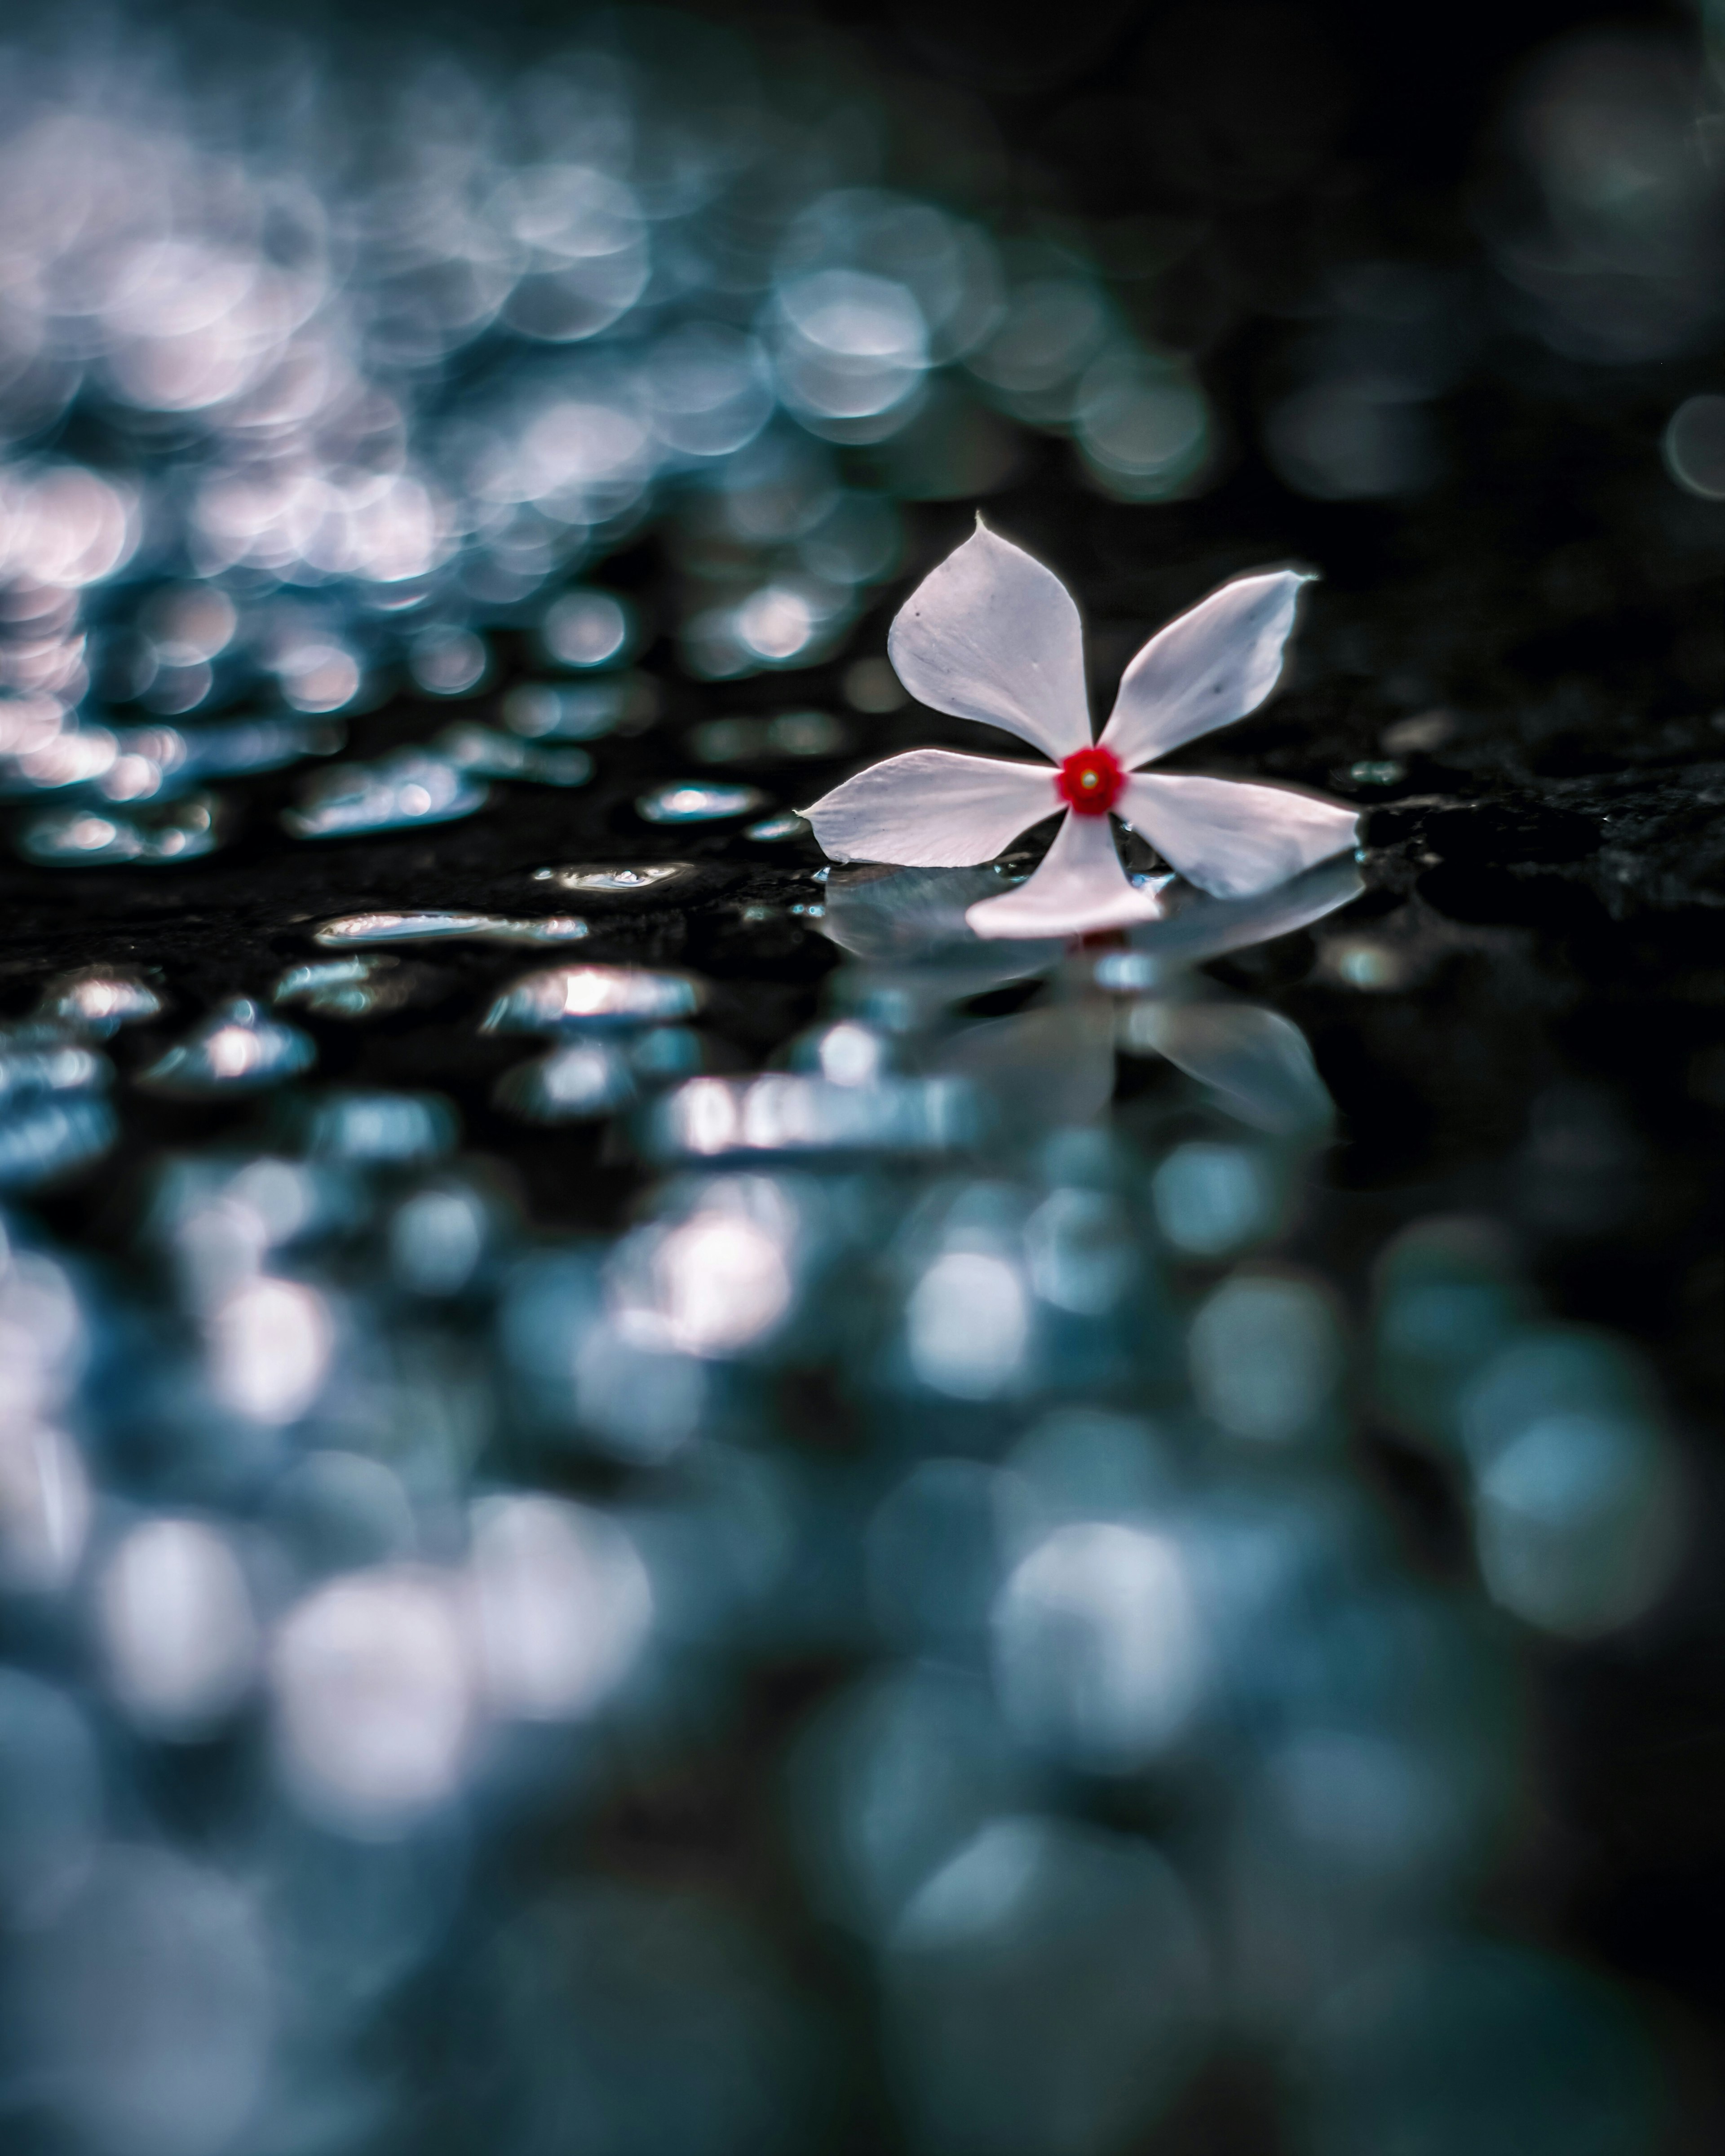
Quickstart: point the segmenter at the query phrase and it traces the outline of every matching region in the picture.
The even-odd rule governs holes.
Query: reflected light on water
[[[413,1292],[428,1297],[454,1296],[470,1283],[485,1252],[492,1224],[482,1200],[471,1189],[457,1187],[423,1190],[408,1198],[393,1214],[388,1228],[391,1267],[396,1278]]]
[[[90,1864],[100,1824],[102,1775],[94,1732],[87,1716],[68,1692],[19,1669],[0,1669],[0,1903],[9,1922],[27,1928],[62,1903]]]
[[[415,684],[426,694],[454,697],[469,696],[482,685],[489,669],[489,656],[483,639],[470,631],[448,629],[425,633],[415,640],[409,654],[409,668]]]
[[[54,588],[74,588],[98,583],[121,567],[137,543],[136,506],[118,485],[78,465],[64,465],[18,469],[0,475],[0,570]]]
[[[143,1842],[108,1845],[67,1901],[27,1941],[18,1973],[21,2006],[15,2030],[33,2061],[37,2098],[78,2146],[101,2156],[219,2156],[234,2148],[263,2096],[277,2032],[279,2003],[268,1938],[252,1897],[216,1867]]]
[[[1183,1735],[1202,1698],[1206,1666],[1203,1636],[1179,1546],[1164,1535],[1116,1522],[1077,1522],[1055,1530],[1018,1564],[1004,1589],[993,1614],[995,1656],[1003,1702],[1014,1724],[1040,1748],[1093,1772],[1126,1773],[1154,1758]]]
[[[756,339],[738,330],[717,322],[685,324],[661,337],[649,353],[645,376],[656,431],[667,448],[694,459],[724,457],[746,446],[766,424],[776,403],[766,356]]]
[[[1224,1257],[1258,1238],[1274,1224],[1276,1200],[1267,1161],[1240,1147],[1193,1140],[1173,1149],[1156,1169],[1151,1190],[1158,1222],[1167,1240],[1181,1254],[1202,1260]]]
[[[1011,1389],[1027,1354],[1030,1319],[1026,1286],[1019,1270],[1006,1256],[959,1250],[937,1258],[916,1283],[906,1312],[907,1348],[912,1366],[923,1382],[952,1398],[983,1400]]]
[[[1019,2156],[1047,2148],[1090,2156],[1138,2143],[1204,2056],[1209,2041],[1207,1956],[1187,1894],[1172,1869],[1146,1844],[1069,1821],[1023,1815],[992,1820],[917,1891],[896,1928],[887,1974],[891,2054],[924,2146],[963,2146],[983,2156]]]
[[[9,1248],[0,1229],[0,1419],[21,1421],[51,1414],[74,1386],[89,1349],[80,1302],[67,1273],[51,1260],[33,1251]]]
[[[766,663],[779,663],[796,657],[812,640],[819,618],[816,605],[808,594],[793,588],[769,586],[752,595],[737,608],[734,619],[737,638],[747,651]]]
[[[646,1229],[621,1245],[611,1272],[613,1304],[623,1336],[643,1346],[706,1356],[738,1354],[770,1334],[785,1317],[792,1301],[791,1243],[796,1231],[795,1214],[776,1185],[763,1178],[742,1178],[712,1187],[693,1214],[676,1225]]]
[[[523,1496],[486,1498],[475,1508],[470,1563],[480,1662],[486,1696],[495,1712],[531,1721],[577,1720],[589,1714],[627,1678],[644,1646],[653,1618],[652,1594],[647,1573],[627,1533],[598,1512],[555,1499]]]
[[[1242,1272],[1235,1276],[1209,1299],[1194,1319],[1189,1341],[1192,1382],[1199,1404],[1223,1430],[1259,1443],[1282,1445],[1310,1435],[1331,1409],[1343,1363],[1337,1318],[1327,1294],[1317,1282],[1291,1274]]]
[[[631,634],[631,619],[623,603],[608,592],[585,590],[567,593],[554,601],[546,612],[540,632],[547,653],[560,662],[573,668],[590,668],[614,663],[624,656]]]
[[[834,268],[795,277],[779,287],[773,346],[781,394],[788,408],[818,433],[829,433],[835,439],[860,442],[881,439],[901,423],[900,412],[918,387],[928,362],[927,326],[914,297],[901,284],[865,273]]]
[[[1110,490],[1131,500],[1166,500],[1184,490],[1202,470],[1209,446],[1210,423],[1208,403],[1198,383],[1176,367],[1152,368],[1134,353],[1105,357],[1086,370],[1079,386],[1075,407],[1079,443],[1093,468]]]
[[[1501,1446],[1476,1477],[1474,1502],[1480,1564],[1492,1599],[1524,1620],[1559,1636],[1583,1639],[1609,1633],[1641,1616],[1667,1585],[1684,1543],[1681,1478],[1659,1429],[1624,1416],[1571,1412],[1533,1416]]]
[[[279,1746],[291,1784],[314,1815],[356,1835],[390,1839],[457,1793],[466,1771],[475,1728],[470,1644],[454,1583],[429,1570],[397,1566],[350,1574],[310,1594],[282,1620],[270,1648],[270,1674]]]
[[[1673,479],[1686,490],[1706,500],[1725,500],[1725,396],[1705,393],[1687,398],[1672,414],[1661,440],[1666,465]]]
[[[257,1631],[244,1573],[229,1539],[209,1524],[187,1519],[161,1519],[132,1528],[107,1558],[99,1583],[98,1600],[104,1643],[116,1691],[128,1715],[152,1734],[172,1738],[199,1737],[239,1702],[251,1684],[258,1654]]]
[[[35,1423],[0,1419],[0,1584],[14,1591],[46,1592],[64,1586],[77,1569],[83,1552],[90,1512],[89,1485],[82,1458],[73,1440],[59,1430]]]
[[[285,1425],[300,1419],[321,1392],[330,1368],[336,1334],[328,1304],[316,1290],[300,1283],[260,1276],[235,1288],[215,1304],[206,1322],[211,1390],[218,1402],[254,1421]]]
[[[1103,341],[1107,328],[1106,305],[1096,287],[1074,279],[1035,279],[1016,286],[1007,304],[1004,316],[988,341],[968,357],[968,366],[983,382],[1002,393],[1009,403],[1057,393],[1072,382]]]

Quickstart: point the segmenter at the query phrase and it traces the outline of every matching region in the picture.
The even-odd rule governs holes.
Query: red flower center
[[[1081,815],[1104,815],[1112,808],[1125,783],[1126,774],[1116,757],[1104,747],[1094,746],[1072,752],[1061,762],[1055,780],[1056,791],[1075,812]]]

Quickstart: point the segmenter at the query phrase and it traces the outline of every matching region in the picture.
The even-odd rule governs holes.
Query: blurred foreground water
[[[1725,1093],[1706,1034],[1723,660],[1690,616],[1721,541],[1717,93],[1699,49],[1625,31],[1559,40],[1511,82],[1469,179],[1477,239],[1418,245],[1343,208],[1344,80],[1312,17],[1269,16],[1225,50],[1202,13],[1156,18],[1130,82],[1055,112],[1033,157],[971,95],[869,66],[860,48],[620,10],[526,58],[423,42],[304,41],[232,18],[174,34],[76,16],[8,53],[0,129],[0,773],[13,804],[0,1106],[0,2141],[45,2156],[331,2156],[396,2149],[684,2156],[914,2148],[950,2156],[1095,2156],[1155,2148],[1349,2156],[1640,2156],[1686,2106],[1693,2032],[1576,1917],[1547,1691],[1604,1668],[1635,1691],[1707,1543],[1707,1463],[1672,1410],[1697,1360],[1679,1319],[1717,1283],[1676,1159]],[[1339,579],[1293,693],[1219,752],[1372,809],[1365,852],[1248,904],[1172,888],[1168,920],[1081,946],[978,943],[963,911],[1029,870],[827,870],[794,808],[881,747],[942,737],[886,667],[880,611],[983,500],[1014,534],[1081,536],[1101,667],[1229,571],[1298,553]],[[1665,1382],[1624,1330],[1678,1346]]]
[[[13,1655],[0,1691],[13,2112],[100,2149],[466,2148],[721,2150],[869,2144],[896,2119],[918,2146],[1013,2152],[1125,2148],[1233,2061],[1266,2061],[1270,2113],[1318,2149],[1447,2147],[1466,2120],[1506,2148],[1646,2148],[1657,2115],[1654,2060],[1625,2001],[1563,1960],[1475,1933],[1469,1907],[1517,1832],[1526,1749],[1513,1629],[1585,1640],[1629,1623],[1661,1593],[1681,1545],[1681,1473],[1645,1370],[1608,1336],[1553,1324],[1486,1222],[1423,1221],[1384,1251],[1363,1337],[1320,1273],[1276,1255],[1332,1111],[1300,1032],[1266,1006],[1219,995],[1189,962],[1351,903],[1361,878],[1346,860],[1250,906],[1202,901],[1101,948],[978,944],[962,916],[998,870],[832,871],[814,913],[844,953],[818,1019],[757,1075],[716,1075],[700,975],[573,958],[517,976],[483,1022],[521,1039],[497,1098],[535,1123],[624,1118],[658,1171],[620,1235],[536,1235],[439,1095],[321,1086],[287,1094],[250,1143],[237,1130],[152,1166],[129,1260],[93,1268],[18,1221],[0,1292],[7,1369],[1,1524]],[[107,973],[50,986],[51,1016],[13,1025],[12,1131],[111,1137],[101,1040],[154,1001],[137,977]],[[1433,1462],[1471,1524],[1479,1590],[1418,1563],[1351,1439],[1369,1407]],[[239,1001],[138,1073],[138,1084],[199,1098],[282,1085],[311,1060],[306,1034]],[[342,1020],[365,1014],[366,960],[300,966],[276,999],[324,975]],[[1117,1057],[1165,1073],[1109,1116]]]

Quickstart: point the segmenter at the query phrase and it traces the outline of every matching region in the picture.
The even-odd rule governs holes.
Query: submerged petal
[[[1365,887],[1361,869],[1353,857],[1334,856],[1285,883],[1247,899],[1217,899],[1194,890],[1185,894],[1172,893],[1168,918],[1133,934],[1134,952],[1173,966],[1194,966],[1225,953],[1290,934],[1350,903]]]
[[[1115,1087],[1115,1022],[1106,1002],[1060,1003],[971,1024],[951,1037],[935,1052],[930,1065],[945,1075],[961,1077],[987,1090],[995,1099],[997,1129],[1039,1132],[1088,1122],[1106,1109]]]
[[[1045,766],[973,757],[932,748],[906,752],[863,770],[802,812],[825,853],[835,861],[875,861],[919,866],[965,866],[989,860],[1024,829],[1060,808],[1053,772]]]
[[[1284,647],[1293,626],[1301,587],[1310,578],[1301,572],[1281,571],[1235,579],[1168,625],[1144,646],[1127,668],[1101,741],[1127,767],[1140,766],[1188,740],[1243,717],[1266,701],[1279,679]]]
[[[936,1005],[974,994],[1014,978],[1033,975],[1057,963],[1060,954],[1041,942],[997,942],[984,954],[964,919],[967,907],[1000,893],[1001,880],[986,868],[911,868],[876,866],[835,870],[829,878],[820,929],[830,940],[874,968],[901,969],[917,994],[932,997]]]
[[[968,908],[966,918],[973,932],[983,937],[1050,937],[1076,935],[1158,918],[1163,909],[1156,891],[1131,884],[1120,862],[1109,818],[1067,814],[1040,865],[1023,886]]]
[[[1265,891],[1356,843],[1358,811],[1282,788],[1188,775],[1138,774],[1127,780],[1117,812],[1189,880],[1219,898],[1244,898]]]
[[[894,669],[913,697],[939,711],[1004,727],[1037,745],[1057,761],[1091,741],[1079,615],[1071,595],[1050,570],[980,523],[975,533],[927,578],[901,608],[889,632],[888,653]]]
[[[1333,1116],[1334,1106],[1303,1032],[1282,1014],[1257,1004],[1207,1003],[1183,1004],[1158,998],[1146,1002],[1130,1014],[1122,1033],[1127,1052],[1157,1052],[1216,1093],[1237,1116],[1259,1128],[1280,1134],[1319,1128]]]

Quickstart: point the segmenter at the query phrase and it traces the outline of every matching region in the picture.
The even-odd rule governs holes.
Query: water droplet
[[[106,1058],[85,1048],[16,1036],[0,1046],[0,1189],[30,1188],[75,1168],[102,1153],[114,1141],[118,1127],[111,1108],[99,1096],[112,1075]]]
[[[42,1020],[57,1023],[94,1037],[107,1038],[124,1024],[146,1021],[160,1014],[163,1002],[154,988],[134,973],[91,967],[59,978],[44,987],[35,1015]]]
[[[18,798],[98,781],[112,769],[121,754],[119,739],[112,730],[99,726],[81,726],[64,714],[58,705],[44,700],[45,708],[39,711],[33,701],[28,718],[21,720],[11,711],[7,712],[5,765],[0,774],[0,798]]]
[[[606,591],[578,588],[556,599],[546,612],[542,629],[542,640],[549,654],[570,667],[588,668],[614,663],[622,657],[633,632],[631,615],[624,603]]]
[[[31,1098],[0,1119],[0,1190],[28,1190],[77,1170],[109,1150],[118,1134],[117,1119],[109,1102],[97,1096],[87,1094]]]
[[[696,874],[696,864],[670,861],[628,865],[605,865],[544,867],[533,871],[534,880],[550,882],[565,891],[629,896],[660,888],[671,881]]]
[[[481,1025],[484,1032],[555,1031],[586,1025],[640,1025],[693,1016],[704,1001],[704,984],[689,974],[618,966],[588,965],[555,968],[526,975],[516,982],[495,1002]]]
[[[436,751],[461,770],[473,776],[567,788],[583,786],[591,778],[594,767],[592,757],[579,747],[542,747],[476,724],[447,728],[435,741]]]
[[[966,1081],[948,1078],[887,1080],[866,1086],[836,1083],[828,1078],[776,1073],[744,1081],[706,1077],[690,1081],[660,1101],[653,1111],[646,1143],[658,1159],[742,1155],[875,1152],[920,1154],[944,1152],[973,1142],[978,1125],[978,1098]]]
[[[598,738],[618,729],[634,733],[650,724],[659,711],[659,690],[649,676],[619,675],[571,685],[525,681],[511,689],[501,700],[500,713],[511,732],[525,737],[582,741]]]
[[[762,819],[747,827],[742,835],[754,843],[777,843],[810,835],[812,827],[805,819],[793,810],[785,810]]]
[[[819,1027],[796,1038],[788,1051],[793,1069],[815,1073],[832,1083],[845,1086],[872,1086],[891,1075],[892,1043],[889,1034],[850,1019]]]
[[[297,1029],[272,1019],[249,998],[236,998],[224,1004],[138,1076],[139,1085],[154,1092],[191,1096],[264,1090],[303,1072],[316,1061],[316,1049],[309,1037]]]
[[[817,709],[784,711],[769,717],[736,716],[709,721],[692,729],[683,746],[696,762],[707,765],[833,757],[843,752],[850,739],[843,725],[829,714]]]
[[[526,1121],[546,1123],[597,1119],[633,1105],[637,1096],[634,1080],[626,1058],[614,1047],[604,1042],[584,1041],[568,1045],[511,1070],[498,1081],[493,1097],[498,1106]]]
[[[382,912],[342,916],[321,924],[312,939],[326,948],[439,941],[477,941],[510,945],[562,944],[583,940],[589,933],[586,922],[574,916],[513,917],[455,911],[426,911],[405,913]]]
[[[706,765],[754,762],[767,754],[765,722],[757,718],[729,717],[705,721],[691,731],[683,739],[683,748],[696,762]]]
[[[470,815],[485,804],[489,793],[485,783],[459,771],[444,757],[407,748],[373,762],[340,765],[318,775],[305,789],[300,808],[283,811],[280,821],[292,836],[305,839],[335,837],[441,823]]]
[[[40,865],[154,865],[198,858],[213,851],[221,840],[219,806],[214,796],[200,793],[124,813],[83,807],[48,812],[31,820],[18,838],[18,849],[25,858]]]
[[[8,1107],[14,1100],[45,1094],[80,1092],[106,1086],[112,1071],[106,1058],[86,1048],[32,1040],[0,1044],[0,1108]]]
[[[347,727],[337,721],[256,717],[234,720],[186,729],[149,729],[139,738],[146,744],[152,737],[167,736],[184,760],[177,766],[176,776],[203,778],[267,772],[286,767],[305,757],[336,754],[345,744]]]
[[[1395,759],[1377,759],[1358,762],[1348,767],[1347,778],[1354,784],[1373,787],[1389,787],[1400,783],[1406,776],[1405,766]]]
[[[706,1067],[706,1047],[701,1035],[689,1028],[675,1025],[655,1026],[635,1040],[629,1049],[630,1066],[638,1076],[650,1082],[666,1082],[694,1075]]]
[[[374,1163],[398,1163],[434,1158],[452,1149],[459,1136],[459,1118],[452,1104],[439,1094],[331,1089],[302,1104],[298,1118],[304,1152],[312,1158]]]
[[[648,823],[667,825],[731,820],[769,806],[769,797],[759,788],[740,783],[703,782],[671,782],[639,796],[635,804],[638,814]]]
[[[420,978],[420,970],[400,968],[398,961],[384,957],[358,957],[302,964],[284,973],[271,995],[275,1004],[299,1004],[320,1016],[357,1019],[400,1009],[410,1000]]]
[[[472,694],[483,685],[489,665],[489,654],[482,638],[470,630],[446,627],[426,630],[414,639],[408,658],[408,669],[417,685],[426,694],[454,698]]]

